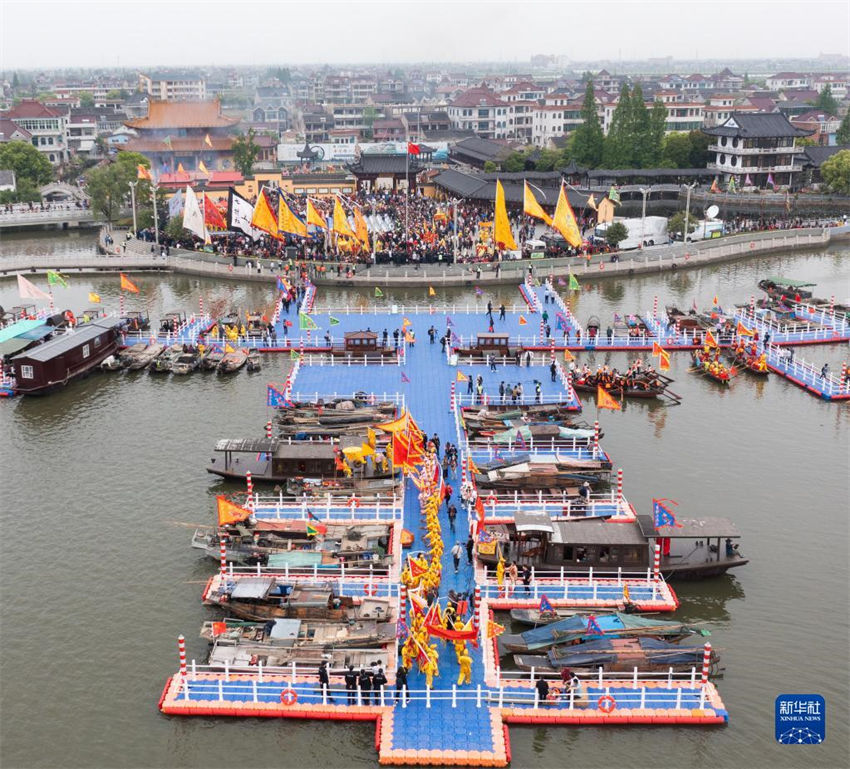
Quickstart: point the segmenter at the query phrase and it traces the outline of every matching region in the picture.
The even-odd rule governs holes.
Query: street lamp
[[[686,196],[686,202],[685,217],[683,227],[682,239],[683,243],[687,242],[687,236],[689,228],[689,209],[691,192],[695,186],[698,186],[696,181],[689,185],[684,185],[687,191]]]
[[[646,206],[647,197],[651,190],[651,186],[648,188],[641,188],[640,191],[643,197],[642,204],[641,232],[640,245],[642,249],[645,244],[645,228]]]
[[[460,199],[456,198],[452,198],[451,201],[453,208],[453,263],[458,264],[458,218],[457,205]]]
[[[137,235],[137,221],[136,206],[135,189],[139,181],[128,181],[131,191],[131,203],[132,207],[133,227],[133,236],[136,237]]]

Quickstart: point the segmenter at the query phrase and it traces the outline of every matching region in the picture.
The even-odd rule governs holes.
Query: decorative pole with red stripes
[[[480,617],[481,595],[481,588],[477,585],[475,588],[474,596],[473,615],[473,627],[476,639],[478,638],[480,627]]]
[[[199,293],[199,314],[202,319],[203,319],[204,315],[204,306],[203,295]]]
[[[186,654],[185,639],[183,635],[178,635],[178,647],[180,671],[180,675],[185,678],[187,674]]]
[[[222,577],[226,574],[227,568],[226,545],[226,537],[223,533],[220,536],[220,572]]]
[[[253,512],[254,510],[253,485],[252,480],[252,475],[251,471],[246,471],[247,495],[248,498],[246,507]]]
[[[267,439],[271,440],[273,436],[272,424],[272,420],[266,422],[265,430]]]
[[[406,624],[407,602],[407,589],[405,585],[401,585],[400,590],[399,620],[400,624]]]
[[[658,316],[658,295],[654,296],[653,305],[653,317],[657,318]]]
[[[450,412],[453,412],[455,409],[456,388],[456,384],[453,379],[450,386]]]
[[[617,471],[617,498],[618,506],[623,504],[623,471],[620,467]]]
[[[599,452],[599,430],[600,432],[599,422],[595,420],[594,425],[593,452],[594,459],[598,456]]]
[[[660,562],[661,564],[661,544],[658,542],[656,542],[654,548],[654,557],[653,576],[655,581],[660,581],[661,575]]]
[[[711,652],[712,648],[710,642],[706,642],[704,646],[704,652],[701,679],[701,683],[704,687],[708,682],[711,660]]]

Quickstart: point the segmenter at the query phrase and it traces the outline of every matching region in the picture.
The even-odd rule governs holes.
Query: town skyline
[[[523,5],[523,17],[531,25],[527,34],[514,35],[504,44],[506,32],[517,27],[516,5],[511,3],[400,3],[314,3],[305,21],[300,5],[257,1],[239,4],[239,13],[246,18],[267,19],[271,8],[281,24],[251,24],[235,48],[233,16],[217,12],[225,3],[169,3],[166,32],[139,20],[164,3],[114,2],[55,3],[2,0],[0,7],[0,70],[60,68],[120,68],[224,66],[347,66],[436,64],[440,65],[483,64],[524,65],[537,55],[554,56],[567,66],[571,63],[660,61],[671,58],[683,62],[835,59],[850,55],[850,4],[837,0],[768,3],[756,2],[609,2],[531,3]],[[410,35],[410,22],[430,19],[433,34]],[[97,18],[97,45],[80,45],[92,18]],[[717,28],[718,12],[734,13],[728,35]],[[38,13],[38,40],[20,30],[30,30],[34,13]],[[751,30],[744,42],[731,30]],[[585,33],[570,35],[579,18]],[[292,26],[299,30],[298,35],[285,35]],[[167,45],[169,37],[182,44]]]

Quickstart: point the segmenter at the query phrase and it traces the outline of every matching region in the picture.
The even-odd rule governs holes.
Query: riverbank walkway
[[[491,620],[493,608],[537,608],[544,592],[555,606],[620,608],[626,587],[631,598],[648,611],[673,611],[679,599],[657,570],[643,573],[603,572],[579,576],[547,573],[534,576],[529,585],[508,595],[480,563],[466,556],[466,543],[472,529],[470,513],[458,498],[471,458],[490,448],[471,447],[462,418],[462,400],[481,402],[496,397],[499,382],[523,383],[527,401],[557,402],[578,411],[581,406],[559,363],[553,378],[549,351],[540,350],[530,366],[506,360],[492,368],[479,360],[457,366],[451,355],[424,333],[426,325],[439,320],[440,332],[462,329],[470,334],[490,324],[483,314],[406,312],[417,337],[390,366],[372,362],[329,366],[329,358],[321,353],[300,357],[282,389],[286,399],[316,399],[359,393],[379,401],[391,394],[408,409],[425,434],[459,446],[459,469],[442,480],[453,487],[459,515],[453,527],[448,518],[446,504],[440,504],[438,516],[443,542],[439,596],[444,603],[451,591],[466,597],[477,640],[467,645],[472,661],[471,683],[462,683],[453,644],[436,640],[439,672],[432,689],[416,666],[409,672],[406,697],[393,689],[395,670],[389,670],[390,686],[376,693],[354,692],[351,703],[335,676],[329,691],[320,690],[315,671],[298,667],[270,670],[255,667],[218,669],[187,662],[181,645],[181,669],[166,682],[159,704],[163,713],[175,715],[278,717],[376,721],[375,744],[381,764],[504,766],[510,761],[509,723],[590,725],[657,724],[724,724],[729,716],[706,668],[683,673],[646,673],[600,674],[584,681],[581,690],[555,694],[542,702],[535,684],[538,675],[501,671]],[[399,562],[385,574],[334,574],[329,577],[342,595],[390,597],[402,622],[415,609],[398,583]],[[485,520],[509,520],[530,506],[558,507],[557,519],[568,519],[572,512],[559,497],[541,492],[537,502],[505,494],[486,499]],[[410,552],[427,551],[419,489],[407,478],[403,499],[381,509],[400,516],[397,523],[415,535]],[[540,320],[539,290],[526,285],[521,302],[501,323],[515,335]],[[596,495],[589,506],[614,514],[614,520],[634,520],[634,508],[623,496],[621,475],[615,492]],[[361,329],[365,319],[375,329],[402,327],[404,315],[387,308],[367,315],[349,315]],[[219,573],[211,578],[203,594],[214,595],[222,583],[268,573],[265,569],[235,571],[222,562]],[[537,451],[559,450],[609,459],[599,444],[599,426],[583,446],[537,446]],[[280,498],[256,496],[254,502],[268,514],[299,517],[297,502],[286,508]],[[471,377],[483,376],[484,393],[461,394],[457,374],[461,370]],[[322,310],[309,316],[324,334],[339,308],[317,306]],[[516,457],[532,448],[513,446],[498,447],[504,457]],[[351,520],[370,520],[375,512],[351,506]],[[306,570],[287,579],[309,583],[319,575]],[[450,550],[458,542],[464,552],[456,571]],[[328,503],[328,520],[339,520],[338,506]],[[322,521],[322,505],[310,509]],[[561,679],[547,675],[553,687]]]

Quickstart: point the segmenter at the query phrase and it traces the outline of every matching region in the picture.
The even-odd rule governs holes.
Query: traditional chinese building
[[[121,149],[138,152],[150,158],[153,169],[160,173],[173,173],[181,167],[186,172],[198,170],[201,162],[210,171],[232,169],[232,147],[239,120],[222,115],[219,99],[210,101],[180,102],[150,101],[148,116],[125,121],[124,125],[137,131],[138,136],[128,141]]]

